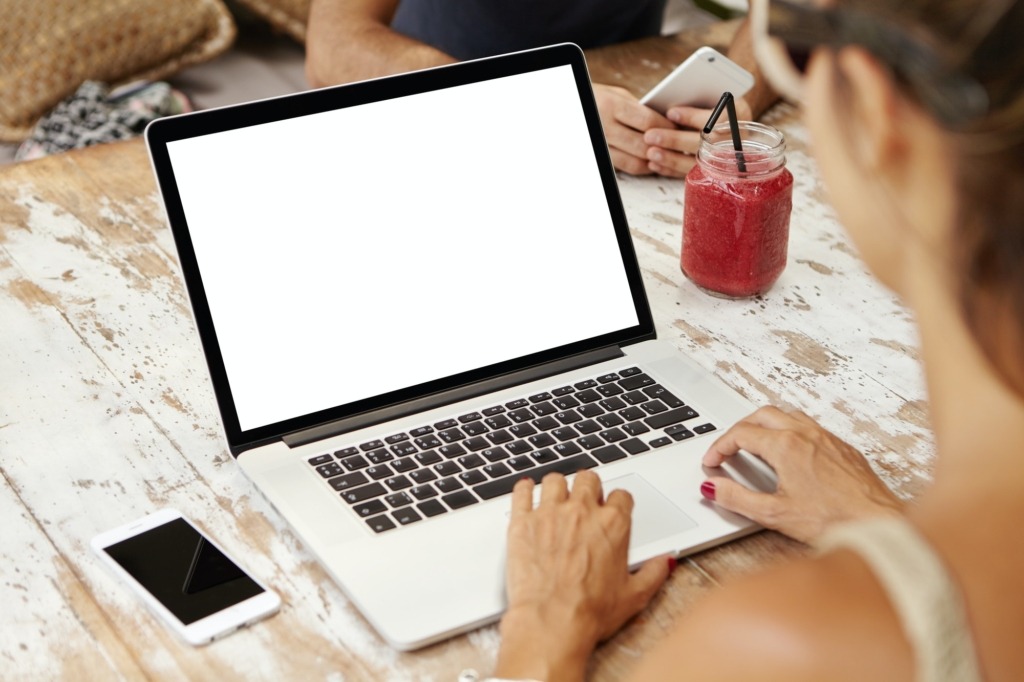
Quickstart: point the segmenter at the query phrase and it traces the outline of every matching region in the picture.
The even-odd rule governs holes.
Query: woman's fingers
[[[588,470],[582,470],[577,473],[572,486],[571,497],[575,499],[579,499],[588,504],[599,505],[603,503],[603,495],[601,479],[596,473]]]
[[[712,477],[708,481],[712,486],[714,500],[716,504],[728,510],[742,515],[768,528],[776,528],[779,499],[776,494],[763,493],[751,490],[737,482],[725,477]]]
[[[564,476],[555,472],[545,475],[541,482],[540,504],[549,504],[563,501],[568,498],[568,488],[566,480]]]
[[[534,483],[532,479],[525,477],[514,485],[512,494],[511,505],[512,518],[530,511],[533,509],[533,499]]]

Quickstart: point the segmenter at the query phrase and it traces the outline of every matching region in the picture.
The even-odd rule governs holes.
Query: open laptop
[[[562,45],[155,121],[146,137],[214,387],[230,453],[385,640],[398,649],[411,650],[497,620],[504,609],[504,547],[511,486],[521,477],[596,468],[608,488],[626,488],[636,499],[630,554],[633,565],[660,553],[690,553],[753,531],[757,526],[700,499],[701,456],[718,432],[753,410],[750,404],[672,347],[657,340],[582,53],[574,45]],[[749,486],[770,487],[771,479],[756,461],[739,458],[728,472]]]

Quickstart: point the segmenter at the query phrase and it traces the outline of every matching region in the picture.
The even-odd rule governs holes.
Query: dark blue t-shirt
[[[611,44],[659,34],[667,0],[401,0],[391,25],[394,30],[432,46],[460,60],[477,58],[564,42],[573,42],[584,48]]]

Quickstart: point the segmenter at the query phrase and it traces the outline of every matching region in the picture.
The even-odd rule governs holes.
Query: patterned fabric
[[[941,559],[912,525],[903,518],[886,518],[844,524],[829,531],[818,544],[822,553],[844,548],[854,551],[868,564],[881,584],[898,616],[915,655],[916,679],[920,682],[980,682],[982,678],[965,610],[959,590]]]
[[[29,139],[24,142],[16,153],[16,160],[27,160],[73,149],[130,138],[141,134],[149,122],[159,117],[191,111],[191,105],[185,96],[165,83],[137,83],[112,91],[103,83],[87,80],[74,94],[63,101],[37,124]]]

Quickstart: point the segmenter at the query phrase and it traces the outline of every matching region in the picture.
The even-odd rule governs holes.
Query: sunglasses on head
[[[951,127],[958,127],[985,114],[989,103],[985,89],[977,80],[951,64],[939,46],[911,33],[893,21],[854,7],[834,6],[822,7],[797,0],[750,0],[750,18],[755,56],[767,80],[781,96],[795,102],[803,101],[803,79],[811,56],[817,48],[836,50],[849,45],[860,45],[888,68],[898,83],[909,90],[920,104],[942,123]]]

